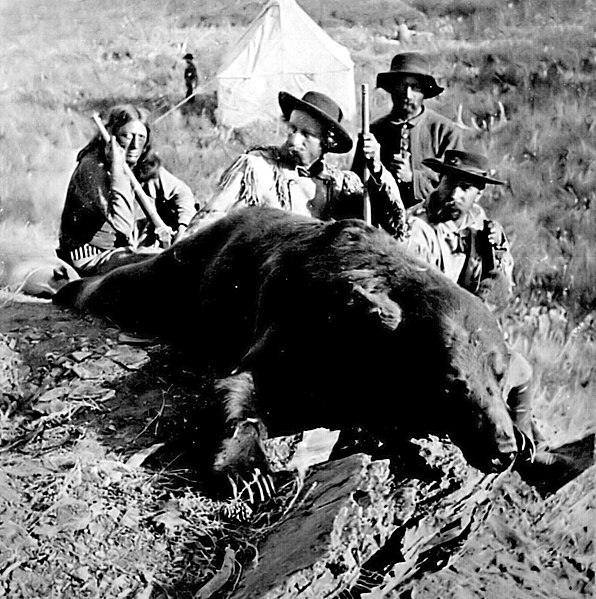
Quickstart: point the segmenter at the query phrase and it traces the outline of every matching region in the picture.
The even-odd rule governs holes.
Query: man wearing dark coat
[[[423,159],[431,157],[440,160],[448,149],[463,149],[462,132],[454,122],[424,105],[425,100],[438,96],[445,90],[438,85],[429,70],[427,57],[419,52],[398,53],[391,61],[390,71],[377,74],[377,85],[391,94],[393,105],[390,113],[371,123],[370,130],[381,146],[381,161],[397,181],[403,204],[408,208],[426,200],[438,183],[438,175],[422,164]],[[359,146],[351,169],[362,176],[363,162]]]
[[[197,69],[193,61],[195,57],[190,53],[186,53],[183,58],[186,62],[184,73],[184,77],[186,88],[186,98],[190,98],[189,102],[194,102],[193,94],[198,84],[198,76]]]

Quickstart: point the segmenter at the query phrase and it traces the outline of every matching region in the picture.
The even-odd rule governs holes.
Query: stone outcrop
[[[299,509],[274,529],[260,544],[258,565],[244,573],[232,597],[257,599],[308,598],[334,597],[340,599],[358,597],[375,589],[380,593],[399,593],[407,591],[412,582],[425,573],[445,567],[460,554],[466,541],[488,514],[490,507],[490,491],[498,476],[483,474],[467,465],[459,451],[446,441],[431,438],[416,441],[423,464],[392,466],[393,475],[387,460],[373,461],[362,453],[320,464],[309,471],[304,482],[305,496]]]

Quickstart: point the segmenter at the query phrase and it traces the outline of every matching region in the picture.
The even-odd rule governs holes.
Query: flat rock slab
[[[268,536],[259,548],[259,564],[245,574],[232,597],[236,599],[251,597],[266,599],[300,597],[319,598],[329,595],[332,589],[340,589],[344,582],[358,575],[358,565],[376,552],[394,530],[393,516],[396,506],[391,487],[388,461],[372,461],[368,456],[357,454],[340,460],[319,465],[310,471],[303,485],[308,494],[300,509],[275,529],[274,533]]]
[[[474,533],[490,511],[490,494],[498,475],[484,475],[466,464],[460,452],[446,441],[431,438],[418,440],[420,453],[429,469],[426,477],[397,472],[390,474],[388,460],[371,461],[370,457],[359,454],[319,465],[308,472],[304,485],[307,495],[300,508],[271,532],[260,545],[258,565],[243,574],[232,599],[319,599],[323,597],[342,599],[364,596],[375,588],[384,593],[404,592],[419,577],[448,565],[460,555],[469,536]]]

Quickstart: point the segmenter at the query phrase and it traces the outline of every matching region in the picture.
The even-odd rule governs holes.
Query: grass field
[[[468,131],[467,146],[487,152],[506,186],[487,192],[485,209],[505,226],[516,261],[516,296],[503,321],[512,343],[530,357],[535,369],[537,420],[549,442],[561,443],[595,430],[596,362],[596,6],[592,0],[515,0],[506,4],[477,0],[435,0],[346,2],[305,0],[302,5],[337,40],[350,48],[359,81],[374,82],[376,72],[386,69],[399,46],[392,40],[398,15],[419,31],[433,33],[410,46],[431,53],[446,91],[430,105],[452,118],[461,103],[465,123],[494,111],[498,100],[503,103],[509,123],[501,130]],[[0,0],[0,253],[28,246],[44,253],[55,244],[60,213],[77,152],[94,133],[90,114],[124,100],[145,105],[156,119],[184,97],[182,54],[193,51],[205,90],[193,108],[177,111],[155,124],[154,139],[168,169],[190,184],[199,202],[208,198],[223,168],[249,144],[276,140],[276,124],[229,133],[213,125],[214,77],[223,56],[258,11],[261,3],[232,1],[150,0]],[[464,585],[462,575],[480,571],[473,552],[464,557],[459,568],[430,578],[419,589],[419,598],[518,597],[526,599],[588,597],[593,590],[593,548],[587,541],[593,533],[595,486],[591,481],[548,504],[522,486],[501,490],[497,500],[500,511],[482,539],[490,567]],[[167,525],[157,553],[139,564],[152,568],[144,584],[133,585],[128,577],[118,588],[118,563],[134,561],[134,547],[111,545],[106,557],[104,587],[80,591],[92,576],[79,571],[80,579],[59,575],[58,570],[71,562],[85,568],[76,541],[77,528],[65,523],[62,540],[76,549],[59,549],[55,570],[19,560],[17,541],[38,543],[37,563],[43,563],[42,550],[52,551],[44,529],[30,537],[18,536],[23,517],[35,518],[35,501],[44,506],[43,487],[19,490],[22,512],[10,512],[13,529],[3,519],[4,545],[0,546],[0,597],[151,596],[190,596],[215,571],[209,559],[184,562],[185,575],[177,591],[164,582],[175,567],[166,554],[187,543],[196,543],[203,554],[222,535],[213,506],[189,490],[172,512],[186,518],[195,510],[188,539]],[[153,486],[153,473],[121,470],[122,457],[99,445],[81,425],[81,440],[70,452],[83,477],[74,486],[82,493],[97,493],[98,517],[108,514],[111,498],[100,493],[101,479],[116,480],[121,512],[130,500],[137,511],[130,529],[138,530],[145,509],[157,514],[161,487]],[[8,442],[36,426],[30,407],[36,394],[28,390],[14,396],[1,388],[0,442]],[[30,474],[50,485],[60,497],[69,496],[68,465]],[[504,552],[513,556],[505,527],[523,532],[527,557],[514,562],[496,557]],[[388,108],[388,95],[378,89],[371,94],[373,117]],[[6,322],[0,334],[11,342],[19,336]],[[39,356],[38,368],[52,370],[48,357]],[[202,540],[193,537],[202,522],[208,531]],[[139,541],[148,553],[156,535]],[[13,468],[23,456],[5,453]],[[512,582],[527,575],[529,587]],[[159,560],[169,563],[170,569],[159,569]],[[358,123],[347,124],[356,134]]]

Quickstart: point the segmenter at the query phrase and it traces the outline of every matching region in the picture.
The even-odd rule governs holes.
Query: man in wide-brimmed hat
[[[491,177],[487,156],[461,150],[447,150],[443,160],[432,158],[423,160],[423,164],[440,176],[438,187],[432,192],[424,209],[408,219],[408,232],[403,242],[406,248],[440,270],[452,280],[482,299],[492,308],[504,308],[513,286],[512,276],[513,260],[505,233],[500,224],[487,218],[486,214],[478,202],[486,185],[500,185],[505,182]],[[531,401],[530,388],[532,368],[521,354],[514,354],[511,360],[507,392],[509,397],[508,403],[513,420],[524,435],[533,443],[534,433],[529,406]]]
[[[432,192],[424,209],[408,217],[408,231],[403,241],[405,248],[439,269],[451,279],[480,298],[492,309],[503,309],[513,289],[513,258],[502,226],[497,221],[489,220],[478,202],[486,185],[501,185],[505,183],[492,175],[485,155],[460,150],[446,150],[443,161],[431,157],[422,163],[440,176],[438,187]],[[505,377],[505,395],[512,420],[521,434],[519,440],[522,459],[518,464],[521,476],[535,482],[557,471],[566,472],[570,470],[566,458],[548,449],[532,418],[532,384],[533,370],[527,358],[511,348]]]
[[[439,175],[438,187],[430,194],[424,209],[418,211],[408,219],[409,231],[405,243],[408,248],[421,256],[472,293],[485,296],[492,303],[500,304],[505,302],[512,286],[513,261],[503,229],[497,222],[488,219],[485,212],[478,203],[486,184],[500,185],[504,182],[491,177],[486,156],[461,150],[447,150],[443,160],[429,158],[422,161],[423,165]]]
[[[429,157],[442,158],[447,149],[462,149],[462,132],[452,121],[425,106],[425,100],[436,97],[445,90],[437,84],[430,70],[428,57],[421,53],[405,52],[393,57],[389,71],[377,74],[377,86],[391,94],[393,106],[390,113],[372,123],[370,129],[381,146],[381,161],[394,176],[404,203],[407,208],[427,199],[438,181],[436,174],[421,163],[423,159]],[[363,168],[362,155],[357,151],[352,169],[360,175]]]
[[[315,91],[308,91],[301,99],[286,92],[279,92],[279,102],[282,113],[288,125],[287,140],[280,146],[263,146],[251,148],[234,161],[221,177],[218,190],[195,217],[188,229],[190,233],[237,207],[266,205],[325,220],[349,217],[363,218],[364,187],[360,178],[352,171],[343,171],[325,162],[325,153],[346,153],[353,147],[351,137],[342,124],[342,111],[338,104],[326,95]],[[378,145],[370,135],[363,140],[363,154],[369,165],[372,175],[366,183],[374,206],[373,219],[398,237],[403,233],[405,222],[405,211],[394,179],[381,163]]]

